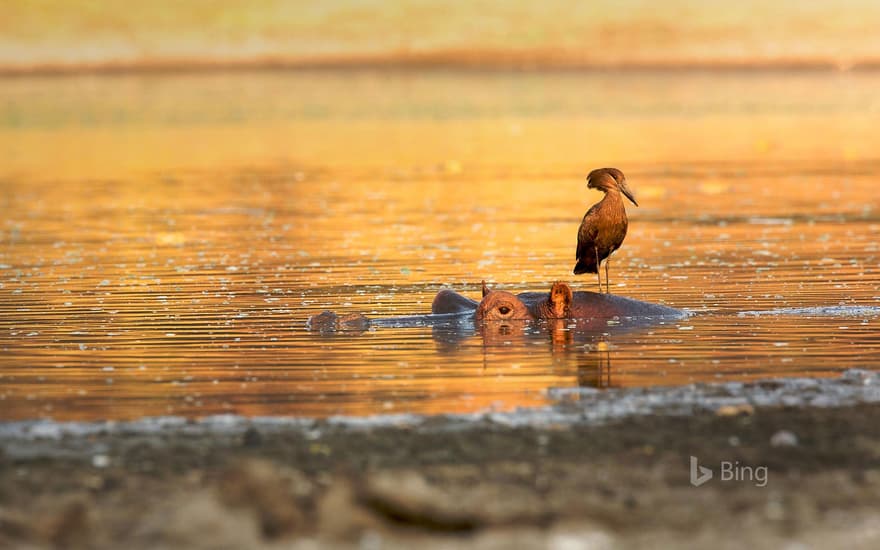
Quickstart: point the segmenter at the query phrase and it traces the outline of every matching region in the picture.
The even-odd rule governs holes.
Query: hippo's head
[[[534,320],[534,317],[525,304],[516,296],[505,291],[489,290],[483,281],[483,297],[476,310],[475,317],[476,321],[490,320],[495,321],[518,320]]]

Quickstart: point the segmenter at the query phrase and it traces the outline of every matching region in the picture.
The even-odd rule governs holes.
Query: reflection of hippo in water
[[[558,319],[583,319],[587,320],[632,319],[648,320],[653,319],[682,317],[686,313],[672,308],[613,295],[582,291],[575,292],[564,282],[555,282],[549,293],[528,292],[517,295],[508,292],[488,289],[484,282],[482,301],[477,302],[449,289],[440,290],[433,301],[430,315],[418,315],[371,320],[359,314],[338,315],[326,311],[309,319],[307,326],[310,330],[325,332],[340,330],[363,330],[370,326],[419,326],[461,318],[471,312],[475,321]]]

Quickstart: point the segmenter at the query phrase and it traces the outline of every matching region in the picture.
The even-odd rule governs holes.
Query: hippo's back
[[[684,311],[663,305],[641,301],[621,296],[584,291],[579,291],[574,293],[571,309],[573,318],[611,318],[615,317],[628,318],[670,318],[687,316]]]
[[[432,303],[431,314],[462,314],[475,312],[479,303],[456,292],[449,289],[441,289],[435,297]]]
[[[570,307],[572,318],[584,319],[595,318],[669,318],[682,317],[687,315],[684,311],[662,305],[637,300],[620,296],[586,291],[578,291],[573,293],[572,303]],[[547,292],[526,292],[516,295],[530,308],[542,300],[547,298]]]

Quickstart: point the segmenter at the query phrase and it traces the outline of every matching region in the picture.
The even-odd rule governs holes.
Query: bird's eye
[[[503,315],[507,315],[511,310],[512,309],[506,306],[500,306],[499,308],[499,312]]]

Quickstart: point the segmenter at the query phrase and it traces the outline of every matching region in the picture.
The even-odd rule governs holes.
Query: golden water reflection
[[[547,387],[662,385],[794,375],[826,376],[847,368],[877,368],[880,363],[878,316],[871,308],[880,307],[880,219],[876,189],[880,163],[875,155],[878,74],[536,73],[266,73],[9,79],[0,90],[0,416],[5,419],[49,416],[60,419],[129,418],[170,414],[326,415],[392,412],[460,412],[545,404]],[[324,309],[383,317],[428,311],[435,292],[446,285],[475,298],[482,278],[514,291],[545,290],[556,279],[593,291],[594,279],[571,277],[577,226],[587,206],[598,198],[582,181],[588,169],[608,163],[624,169],[642,207],[630,209],[630,235],[610,265],[614,293],[695,311],[689,319],[638,327],[573,324],[515,327],[495,332],[466,327],[384,328],[325,336],[305,331],[305,318]],[[752,316],[740,312],[831,306],[839,309]]]

